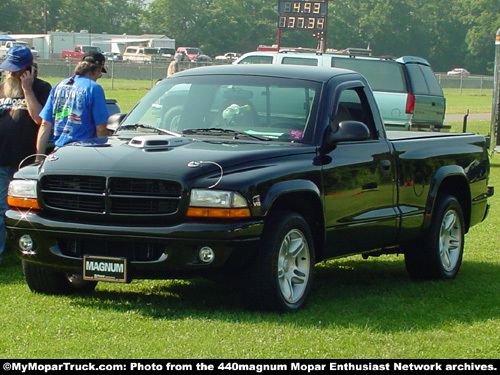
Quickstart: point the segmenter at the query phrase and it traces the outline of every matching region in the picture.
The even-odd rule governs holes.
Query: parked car
[[[216,60],[220,62],[232,62],[236,60],[237,58],[241,56],[241,54],[240,53],[232,52],[228,52],[223,55],[219,55],[215,57],[215,61]]]
[[[62,50],[61,52],[61,56],[63,59],[75,61],[80,61],[84,54],[90,52],[97,52],[102,53],[100,47],[89,45],[75,45],[74,50]]]
[[[446,106],[446,101],[441,87],[434,74],[428,62],[423,58],[411,56],[405,56],[395,59],[387,57],[377,57],[347,53],[325,53],[286,51],[259,51],[246,53],[232,64],[282,64],[336,67],[354,70],[365,76],[372,88],[386,128],[390,130],[431,130],[438,131],[449,130],[450,127],[443,124]]]
[[[174,58],[175,54],[176,53],[175,48],[163,47],[156,47],[157,50],[159,55],[164,57],[169,61],[170,61]]]
[[[9,49],[15,46],[20,46],[30,48],[34,59],[37,59],[39,56],[39,51],[37,50],[26,42],[22,41],[8,41],[1,45],[0,46],[0,59],[4,59],[6,56]]]
[[[178,47],[176,51],[177,54],[181,54],[184,52],[188,59],[193,62],[209,62],[212,60],[211,59],[208,55],[204,54],[202,50],[196,47]]]
[[[116,52],[104,52],[103,54],[108,61],[121,61],[123,60],[123,56],[120,53]]]
[[[455,68],[450,71],[447,72],[447,75],[458,75],[469,76],[470,74],[471,73],[464,68]]]
[[[158,49],[153,47],[133,46],[128,46],[125,51],[123,55],[123,61],[128,62],[167,62],[171,60],[167,59],[168,58],[159,54]]]

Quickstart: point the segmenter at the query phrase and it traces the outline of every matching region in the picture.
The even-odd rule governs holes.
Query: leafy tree
[[[253,50],[260,44],[277,44],[278,0],[155,0],[148,4],[141,0],[0,0],[0,28],[15,34],[30,33],[42,33],[46,30],[77,31],[84,29],[92,33],[133,34],[152,33],[166,35],[176,40],[177,45],[198,46],[211,56],[229,51],[242,52]],[[435,71],[445,71],[462,65],[475,73],[491,73],[493,68],[494,38],[500,24],[500,0],[335,0],[329,2],[327,48],[365,47],[370,46],[376,55],[416,55],[429,59]],[[280,46],[285,47],[317,47],[317,41],[311,32],[286,30],[281,33]]]
[[[468,68],[475,73],[492,73],[493,69],[495,48],[495,35],[500,26],[500,2],[497,0],[460,0],[460,17],[464,25],[466,32],[465,42],[466,40],[467,50],[463,60]]]
[[[133,34],[142,32],[140,25],[143,9],[142,1],[138,0],[88,0],[84,1],[78,0],[62,0],[63,5],[58,12],[58,17],[59,21],[57,24],[59,30],[66,31],[72,31],[87,30],[93,33],[99,33],[104,32],[120,34],[125,33]]]

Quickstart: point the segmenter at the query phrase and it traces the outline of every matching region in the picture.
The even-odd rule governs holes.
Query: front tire
[[[430,225],[422,239],[405,252],[405,264],[410,277],[417,279],[451,279],[456,276],[460,268],[463,256],[465,227],[463,213],[460,205],[454,196],[444,195],[438,197],[434,210]]]
[[[32,263],[23,260],[22,263],[23,272],[27,283],[31,291],[37,293],[53,295],[83,293],[89,293],[94,291],[97,285],[97,282],[84,280],[81,275],[63,273],[44,268]]]
[[[296,310],[304,306],[311,290],[315,260],[314,246],[310,229],[303,217],[295,213],[287,211],[278,211],[268,217],[261,242],[260,251],[244,275],[244,301],[247,306],[252,309],[266,310],[284,312]]]

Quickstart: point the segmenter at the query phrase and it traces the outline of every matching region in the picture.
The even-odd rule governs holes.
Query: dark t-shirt
[[[39,126],[33,121],[29,114],[25,98],[5,98],[3,91],[3,85],[0,85],[0,166],[12,166],[17,167],[22,160],[28,156],[36,153],[36,143]],[[33,85],[33,90],[38,101],[43,107],[50,93],[51,86],[48,82],[35,78]]]

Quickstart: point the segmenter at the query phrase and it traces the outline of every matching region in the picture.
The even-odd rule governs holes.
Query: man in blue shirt
[[[93,52],[83,55],[82,60],[75,68],[75,75],[58,83],[52,90],[46,104],[39,115],[43,120],[38,134],[37,145],[38,160],[42,160],[45,153],[48,141],[52,135],[56,147],[61,147],[68,143],[90,139],[109,135],[106,126],[109,115],[106,105],[104,90],[96,82],[106,71],[104,67],[105,59],[101,53]]]

